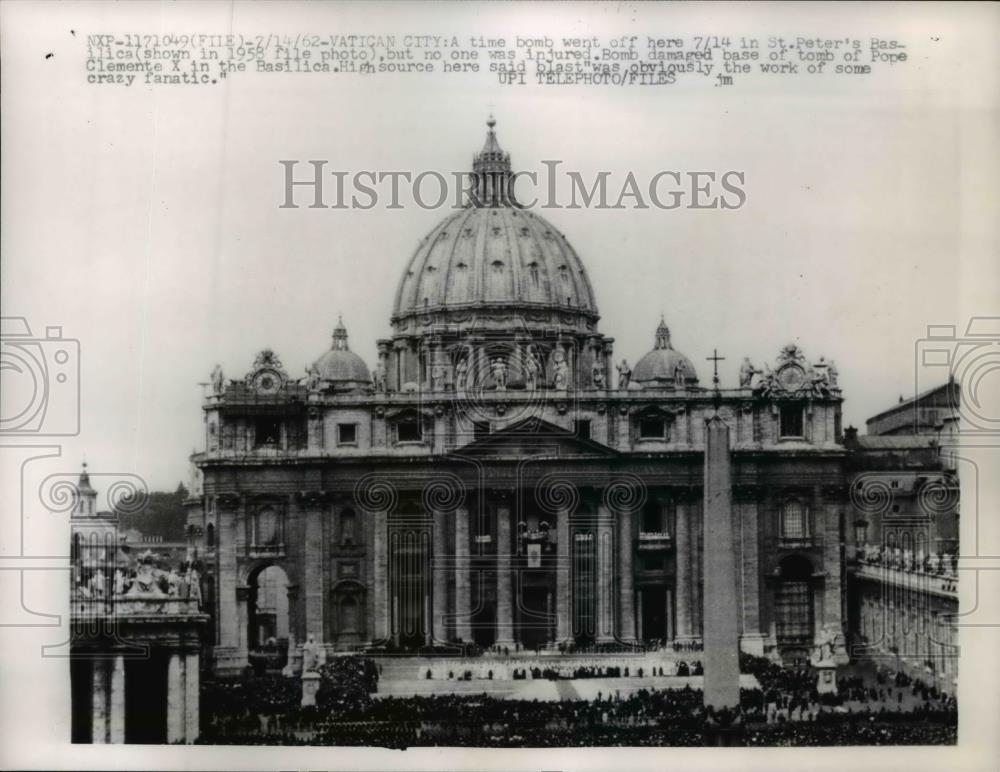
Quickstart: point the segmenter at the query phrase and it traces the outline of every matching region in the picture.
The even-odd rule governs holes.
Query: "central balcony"
[[[638,547],[640,551],[652,551],[669,549],[672,545],[672,540],[669,532],[639,532]]]

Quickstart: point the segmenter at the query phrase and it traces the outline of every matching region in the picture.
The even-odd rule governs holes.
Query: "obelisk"
[[[739,638],[731,490],[732,482],[728,427],[717,412],[706,423],[706,438],[704,476],[704,591],[703,595],[704,705],[717,711],[724,708],[738,709],[740,697],[739,686]]]

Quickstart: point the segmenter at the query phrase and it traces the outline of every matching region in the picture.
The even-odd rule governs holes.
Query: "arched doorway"
[[[775,632],[778,645],[784,656],[792,656],[803,657],[808,656],[812,648],[815,629],[813,587],[813,568],[809,559],[801,555],[790,555],[780,560],[774,594]]]
[[[247,604],[248,631],[247,638],[250,655],[256,667],[273,670],[282,668],[286,662],[289,631],[288,590],[288,578],[283,568],[273,564],[266,564],[251,572],[248,578],[249,594]]]

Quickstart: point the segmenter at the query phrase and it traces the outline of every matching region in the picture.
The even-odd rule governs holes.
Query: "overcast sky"
[[[873,9],[783,6],[781,30],[747,6],[731,8],[724,24],[716,6],[394,6],[395,19],[352,6],[199,4],[116,5],[94,14],[83,4],[6,5],[5,14],[37,22],[36,35],[3,35],[2,314],[26,317],[37,335],[53,324],[81,342],[83,425],[52,467],[75,469],[84,455],[95,470],[139,473],[156,489],[171,488],[187,476],[187,456],[203,443],[199,385],[218,361],[228,377],[242,377],[260,348],[274,348],[294,378],[327,349],[338,313],[343,313],[352,348],[372,364],[376,338],[387,336],[395,288],[417,243],[448,211],[404,210],[282,210],[282,159],[323,159],[342,170],[465,170],[483,142],[487,114],[496,115],[498,139],[518,169],[538,169],[542,160],[561,160],[567,169],[647,177],[659,170],[746,172],[747,205],[737,211],[552,210],[541,213],[567,235],[589,272],[601,315],[600,330],[616,339],[616,356],[633,362],[649,349],[662,311],[676,347],[691,357],[706,384],[713,347],[727,358],[721,370],[724,385],[734,386],[741,357],[772,363],[783,344],[795,340],[810,359],[836,359],[845,396],[845,424],[857,424],[914,390],[914,346],[929,324],[963,324],[970,313],[988,313],[996,298],[994,183],[997,171],[995,23],[958,27],[967,11]],[[682,33],[876,35],[905,39],[912,61],[868,78],[747,80],[727,89],[692,84],[660,88],[502,87],[486,75],[373,77],[316,75],[245,75],[213,87],[114,88],[83,83],[86,33],[177,31],[375,32],[521,35]]]

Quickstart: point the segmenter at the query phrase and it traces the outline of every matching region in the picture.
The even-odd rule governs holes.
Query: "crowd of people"
[[[543,656],[537,660],[519,664],[516,660],[492,659],[436,663],[422,670],[421,676],[427,680],[548,680],[637,677],[694,676],[703,675],[703,665],[696,660],[689,664],[685,661],[673,661],[655,662],[623,659],[599,664],[546,662]]]
[[[788,669],[765,658],[741,655],[741,671],[754,675],[761,688],[741,689],[739,711],[705,709],[702,692],[689,686],[671,690],[641,689],[623,696],[617,691],[598,694],[596,699],[526,700],[471,694],[372,698],[378,682],[378,666],[372,659],[358,656],[334,658],[320,668],[322,682],[315,707],[300,708],[301,688],[297,679],[273,677],[231,683],[209,682],[203,685],[203,742],[221,744],[300,744],[402,748],[412,746],[534,747],[587,746],[698,746],[706,743],[714,730],[732,730],[737,743],[761,746],[954,744],[957,734],[957,707],[954,698],[902,673],[849,673],[838,679],[836,694],[818,694],[815,673],[808,668]]]

